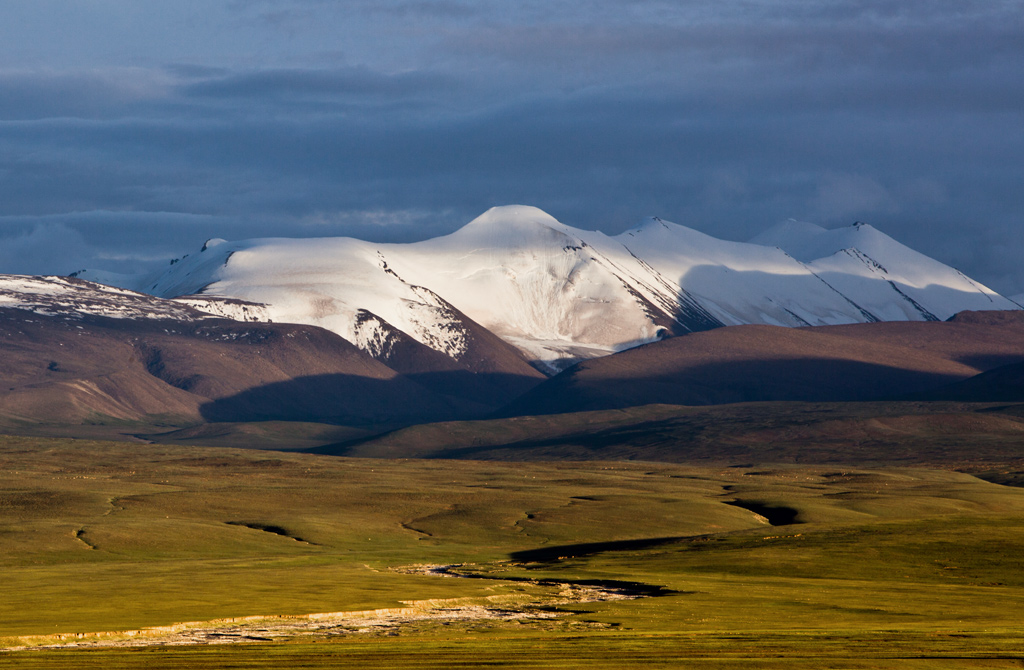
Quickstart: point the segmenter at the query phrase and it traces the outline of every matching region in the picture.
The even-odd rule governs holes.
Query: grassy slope
[[[120,629],[239,615],[349,610],[396,606],[403,600],[529,591],[522,583],[445,579],[388,572],[387,567],[425,562],[473,562],[477,571],[519,576],[630,580],[665,586],[674,592],[664,597],[582,605],[579,615],[545,623],[419,624],[392,638],[351,636],[283,644],[204,648],[0,653],[0,667],[450,667],[497,664],[513,667],[675,667],[691,658],[700,667],[818,667],[829,657],[840,667],[971,667],[1018,667],[1024,651],[1019,612],[1024,610],[1024,492],[948,471],[900,469],[882,471],[822,466],[703,467],[647,463],[522,463],[356,460],[293,454],[4,437],[0,443],[0,566],[4,579],[0,610],[0,636],[13,636]],[[773,527],[730,500],[794,508],[798,524]],[[667,537],[682,538],[642,549],[625,545],[593,552],[576,544]],[[511,553],[556,546],[560,560],[506,562]],[[276,525],[304,542],[226,522]]]

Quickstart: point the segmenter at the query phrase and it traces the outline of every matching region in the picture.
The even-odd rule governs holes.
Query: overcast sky
[[[83,267],[136,271],[195,249],[208,237],[349,235],[383,241],[416,240],[452,231],[494,204],[535,204],[571,226],[616,233],[653,214],[725,239],[744,240],[789,217],[835,227],[861,220],[1007,294],[1024,293],[1024,0],[718,0],[519,0],[173,0],[4,0],[0,5],[0,272],[63,274]]]

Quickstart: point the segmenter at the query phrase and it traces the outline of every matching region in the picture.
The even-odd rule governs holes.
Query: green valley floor
[[[1021,668],[1024,662],[1024,491],[946,469],[772,463],[516,462],[356,459],[293,453],[0,436],[0,668],[464,668],[476,667],[565,668],[695,667],[701,668]]]

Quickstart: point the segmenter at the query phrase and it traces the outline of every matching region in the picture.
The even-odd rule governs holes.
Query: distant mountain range
[[[87,270],[75,274],[80,278],[178,300],[223,316],[322,326],[380,360],[416,342],[457,362],[482,361],[474,345],[493,334],[516,349],[546,375],[557,372],[580,360],[599,357],[670,336],[730,325],[820,326],[885,321],[939,321],[965,310],[1016,310],[1022,307],[950,267],[910,249],[864,223],[832,231],[791,220],[743,243],[720,240],[655,217],[617,236],[572,228],[531,206],[494,207],[453,234],[411,244],[377,244],[349,238],[299,239],[213,240],[153,276],[127,276]]]
[[[1024,309],[955,270],[909,249],[865,224],[832,231],[790,221],[746,243],[725,242],[655,218],[616,237],[569,228],[533,207],[504,207],[491,210],[452,235],[413,244],[377,244],[347,239],[212,241],[155,276],[135,278],[85,271],[76,278],[0,275],[0,426],[79,425],[173,427],[276,421],[367,427],[371,431],[433,421],[619,409],[647,404],[698,405],[760,401],[857,401],[907,398],[1023,402]]]

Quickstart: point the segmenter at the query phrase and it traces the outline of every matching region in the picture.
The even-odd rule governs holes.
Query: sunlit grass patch
[[[553,617],[506,620],[419,620],[378,630],[341,629],[266,645],[246,636],[238,647],[0,654],[0,666],[26,659],[42,667],[127,667],[144,662],[155,667],[186,667],[189,662],[249,668],[308,663],[309,667],[455,667],[464,666],[567,667],[580,659],[595,667],[817,667],[811,659],[831,659],[839,667],[998,667],[1022,656],[1020,613],[1024,608],[1024,492],[951,471],[764,464],[737,468],[644,463],[515,463],[346,459],[293,454],[19,438],[0,442],[0,565],[4,578],[0,617],[3,645],[18,646],[27,637],[117,631],[238,617],[295,615],[407,607],[410,601],[480,603],[514,609],[544,606]],[[643,584],[657,597],[545,605],[563,582]],[[408,569],[419,564],[460,565],[451,571],[486,579],[444,578]]]

